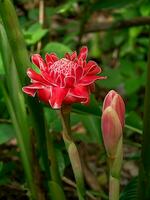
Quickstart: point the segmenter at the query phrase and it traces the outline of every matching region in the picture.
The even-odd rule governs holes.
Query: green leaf
[[[7,142],[11,139],[15,137],[15,135],[14,130],[12,125],[8,124],[0,124],[0,144],[6,143]]]
[[[91,98],[89,105],[86,106],[81,104],[73,104],[73,112],[83,114],[88,114],[96,116],[98,116],[98,118],[101,114],[101,107],[97,101],[95,99],[94,95],[91,95],[91,96],[90,100]]]
[[[131,112],[127,114],[126,121],[127,124],[135,128],[140,129],[142,130],[143,126],[142,120],[138,114],[136,112],[132,111]]]
[[[65,1],[67,2],[61,5],[62,6],[57,7],[56,11],[58,12],[56,13],[62,13],[60,14],[66,13],[66,12],[71,10],[73,8],[74,2],[75,4],[77,0],[73,0],[69,1]]]
[[[104,71],[103,75],[108,77],[106,78],[108,79],[104,80],[97,81],[97,84],[101,87],[105,87],[109,89],[113,89],[117,87],[122,81],[122,77],[118,68],[116,69],[114,69],[106,68]]]
[[[13,162],[6,162],[8,163],[0,162],[0,185],[5,185],[11,183],[10,177],[12,172],[14,169],[14,164],[11,163]]]
[[[57,56],[61,58],[62,57],[66,54],[65,53],[69,52],[70,54],[72,52],[70,48],[67,46],[63,44],[56,42],[51,42],[49,43],[44,47],[42,52],[43,54],[48,53],[53,53],[51,52],[56,53]]]
[[[131,79],[129,79],[125,81],[125,88],[127,95],[130,95],[136,92],[137,92],[141,85],[141,81],[138,79],[140,78],[135,76]]]
[[[143,16],[149,16],[150,14],[150,7],[147,5],[149,4],[149,0],[145,0],[141,5],[140,8],[140,12],[142,15]]]
[[[52,181],[49,182],[49,186],[51,189],[51,195],[52,199],[59,200],[57,199],[61,199],[64,200],[62,199],[66,200],[66,199],[62,190],[62,186],[61,188],[56,182]]]
[[[120,196],[120,200],[136,200],[138,199],[137,194],[138,182],[138,178],[136,177],[134,177],[125,188],[121,194]]]
[[[45,107],[44,110],[45,116],[47,120],[49,128],[53,131],[56,132],[61,132],[62,130],[62,126],[60,120],[56,111],[57,110],[54,110],[49,107]]]
[[[3,168],[3,163],[4,162],[0,161],[0,174]]]
[[[87,137],[89,137],[89,141],[95,143],[101,144],[102,143],[101,130],[100,126],[101,122],[100,121],[100,117],[98,118],[94,116],[89,115],[87,116],[83,115],[85,116],[80,116],[80,120],[81,120],[88,133]]]
[[[1,54],[1,51],[0,53],[0,75],[4,75],[5,73],[5,71],[3,65]]]
[[[135,64],[129,60],[124,58],[125,59],[121,59],[120,62],[120,67],[119,65],[121,73],[121,74],[125,76],[126,77],[130,77],[130,78],[134,77],[135,73]]]
[[[31,25],[27,31],[24,31],[25,40],[27,44],[27,45],[31,45],[35,44],[39,41],[46,35],[48,31],[47,29],[43,29],[41,25],[38,23],[33,24],[32,27]]]
[[[61,178],[62,176],[63,178],[65,168],[66,166],[66,164],[62,150],[63,149],[56,148],[55,146],[56,150],[56,154],[58,165],[59,170]]]

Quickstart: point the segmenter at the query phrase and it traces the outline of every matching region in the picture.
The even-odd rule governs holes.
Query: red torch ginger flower
[[[86,105],[89,101],[89,96],[92,91],[94,87],[94,81],[101,79],[106,79],[96,75],[101,72],[101,68],[93,61],[86,62],[87,55],[88,51],[87,47],[82,47],[78,56],[76,52],[71,53],[73,54],[66,53],[65,57],[60,59],[53,53],[45,55],[45,62],[39,54],[34,54],[32,57],[32,62],[40,69],[40,73],[35,72],[33,69],[29,68],[27,71],[28,76],[31,80],[32,84],[27,86],[23,87],[23,91],[29,95],[34,97],[36,93],[40,100],[51,105],[52,108],[57,109],[61,108],[62,104],[71,104],[76,102],[80,102]]]

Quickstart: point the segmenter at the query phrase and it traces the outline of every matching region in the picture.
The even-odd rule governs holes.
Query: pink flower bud
[[[122,130],[124,125],[125,107],[122,97],[117,93],[115,91],[111,90],[106,96],[104,100],[102,112],[102,119],[101,121],[102,125],[102,129],[104,144],[108,155],[113,156],[115,156],[117,146],[122,135]]]

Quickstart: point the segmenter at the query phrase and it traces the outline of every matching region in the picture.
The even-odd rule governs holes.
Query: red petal
[[[86,98],[82,98],[71,96],[72,95],[67,95],[64,100],[63,103],[66,104],[79,103],[81,103],[88,104],[88,102],[86,103],[84,103],[85,99]]]
[[[113,90],[109,91],[107,95],[106,94],[105,98],[103,102],[103,106],[102,111],[103,111],[109,106],[110,106],[113,99],[117,93]]]
[[[62,80],[60,75],[59,75],[56,80],[57,81],[55,81],[58,86],[61,87],[62,85]]]
[[[89,101],[89,88],[87,87],[81,86],[77,86],[77,87],[70,89],[70,90],[68,94],[68,96],[72,96],[80,99],[78,102],[84,103],[88,103]]]
[[[71,60],[70,55],[69,53],[66,53],[65,56],[66,59]]]
[[[84,61],[81,59],[77,60],[77,62],[78,66],[83,67],[85,65],[85,61]]]
[[[88,49],[86,46],[83,46],[80,50],[80,52],[78,56],[78,59],[83,59],[84,61],[87,57]]]
[[[86,76],[81,79],[78,83],[79,85],[83,85],[84,86],[89,85],[93,83],[97,80],[104,79],[106,79],[106,77],[97,76],[93,75],[94,76]]]
[[[83,68],[81,67],[77,67],[75,71],[76,75],[75,78],[76,76],[76,82],[78,82],[81,78],[83,74]]]
[[[27,68],[27,74],[30,79],[36,81],[46,84],[49,84],[49,82],[45,80],[42,76],[33,70],[34,69],[29,68],[28,70]]]
[[[41,89],[37,91],[39,99],[44,102],[47,103],[49,103],[49,101],[51,94],[51,87],[47,88],[46,87],[43,89]]]
[[[97,63],[93,61],[89,61],[85,67],[84,68],[84,75],[95,75],[101,72],[101,68],[97,65]]]
[[[65,58],[67,58],[67,59],[72,61],[76,59],[77,55],[76,51],[71,54],[67,53],[65,54]]]
[[[75,78],[71,76],[72,77],[67,76],[69,77],[65,77],[64,82],[65,80],[65,86],[66,88],[70,88],[74,87],[75,82]]]
[[[52,92],[51,96],[49,100],[49,102],[52,108],[57,109],[61,108],[63,101],[67,94],[69,89],[65,88],[56,87],[52,87]]]
[[[76,59],[77,55],[76,51],[74,52],[70,55],[70,58],[72,61]]]
[[[57,61],[58,61],[58,56],[57,58],[56,54],[52,53],[50,54],[46,54],[45,59],[47,64],[50,65]]]
[[[33,84],[26,86],[22,88],[23,92],[24,92],[29,95],[34,97],[37,89],[42,89],[44,86],[39,83],[33,83]]]
[[[46,70],[47,67],[46,64],[42,58],[39,54],[34,54],[34,56],[33,54],[31,58],[33,63],[42,70]]]
[[[43,79],[49,83],[49,85],[56,85],[55,82],[56,79],[54,79],[53,75],[54,77],[54,72],[49,74],[49,73],[42,71],[42,75]]]

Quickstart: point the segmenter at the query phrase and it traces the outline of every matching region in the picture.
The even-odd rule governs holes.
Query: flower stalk
[[[78,196],[79,198],[79,200],[84,200],[85,198],[84,178],[83,176],[81,164],[79,154],[76,146],[74,142],[71,137],[70,119],[70,113],[71,109],[70,105],[63,105],[60,112],[61,119],[63,127],[63,132],[62,134],[65,145],[69,156],[72,167],[76,182]]]
[[[122,137],[121,137],[117,148],[117,152],[115,157],[108,157],[109,169],[109,200],[119,200],[120,182],[120,174],[123,157],[122,144]]]
[[[111,90],[106,96],[104,100],[102,112],[102,129],[104,144],[106,151],[108,159],[109,169],[109,200],[119,200],[120,180],[120,174],[123,157],[123,139],[122,130],[124,125],[125,107],[124,103],[120,95],[115,92],[115,91]]]

